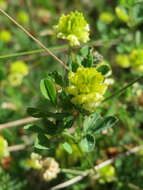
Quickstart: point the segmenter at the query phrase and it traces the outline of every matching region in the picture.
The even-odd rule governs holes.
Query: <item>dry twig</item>
[[[30,123],[40,120],[39,118],[28,117],[23,119],[22,119],[10,122],[2,124],[0,124],[0,130],[6,128],[14,127],[24,125],[28,123]]]
[[[135,147],[128,151],[114,158],[107,160],[104,162],[96,166],[95,165],[95,170],[97,171],[102,168],[113,163],[113,162],[119,158],[126,156],[128,156],[139,151],[139,150],[143,149],[143,145]],[[83,175],[79,175],[63,183],[57,185],[51,188],[50,190],[57,190],[65,188],[76,183],[80,181],[91,173],[92,170],[87,170],[87,172],[85,171],[84,170]]]

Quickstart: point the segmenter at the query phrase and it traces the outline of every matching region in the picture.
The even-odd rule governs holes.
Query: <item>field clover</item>
[[[75,73],[74,72],[70,72],[68,76],[70,84],[69,87],[66,88],[67,93],[73,96],[71,100],[72,103],[76,105],[77,104],[82,105],[82,106],[84,109],[92,112],[95,111],[96,106],[100,103],[106,90],[108,85],[106,84],[104,80],[104,75],[103,77],[102,73],[97,71],[96,68],[89,68],[79,67]]]
[[[89,39],[89,26],[82,13],[75,11],[76,12],[71,12],[71,13],[67,15],[63,15],[60,17],[58,25],[56,25],[57,37],[63,39],[67,40],[69,41],[71,46],[76,46],[80,45],[80,41],[83,42],[87,42]]]
[[[16,73],[20,75],[25,76],[27,75],[29,71],[28,67],[26,63],[22,61],[17,61],[13,62],[10,66],[10,72],[12,73]]]

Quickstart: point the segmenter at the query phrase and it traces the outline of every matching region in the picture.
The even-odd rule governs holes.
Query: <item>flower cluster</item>
[[[11,33],[9,32],[11,31],[5,30],[1,30],[0,33],[0,41],[7,43],[11,41],[12,37]]]
[[[122,67],[125,68],[131,67],[133,72],[140,73],[142,73],[143,71],[143,49],[134,49],[134,51],[133,49],[129,55],[124,54],[120,54],[115,57],[115,62]]]
[[[56,178],[58,173],[60,172],[59,165],[54,159],[54,158],[49,157],[47,158],[42,158],[42,156],[40,156],[40,155],[36,153],[32,153],[31,155],[31,159],[30,159],[27,161],[27,165],[34,169],[40,170],[39,171],[41,177],[42,175],[42,178],[46,181],[50,181],[55,178]]]
[[[83,108],[89,111],[95,111],[96,106],[100,103],[106,90],[108,85],[107,84],[104,80],[105,78],[100,71],[99,73],[96,68],[89,68],[79,67],[75,73],[74,72],[70,72],[68,77],[69,79],[70,84],[66,89],[66,90],[68,94],[72,95],[72,97],[71,102],[76,105],[78,105],[76,104],[82,105]]]
[[[8,2],[4,0],[0,0],[0,8],[4,10],[6,10],[8,6]]]
[[[60,17],[58,25],[56,25],[57,37],[63,39],[67,40],[69,41],[71,46],[76,46],[80,45],[80,41],[83,42],[87,42],[89,39],[89,26],[84,17],[83,14],[77,11],[73,12],[71,12],[71,13],[67,15],[63,15]]]
[[[120,66],[124,68],[126,68],[130,67],[130,63],[129,56],[125,54],[120,54],[115,57],[115,62]]]
[[[108,24],[112,23],[114,19],[114,15],[112,13],[108,12],[102,12],[99,17],[99,20],[105,23],[106,24]]]
[[[5,157],[9,156],[8,145],[7,141],[1,136],[0,137],[0,158],[1,160],[4,156]]]
[[[27,24],[29,21],[29,15],[24,11],[19,11],[17,14],[17,21],[23,24]]]
[[[28,74],[29,70],[29,69],[26,63],[22,61],[18,61],[11,63],[9,70],[9,74],[8,79],[11,85],[13,86],[17,86],[21,85],[22,82],[24,77]]]

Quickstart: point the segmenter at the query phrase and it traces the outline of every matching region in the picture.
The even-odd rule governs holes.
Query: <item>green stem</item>
[[[45,50],[41,48],[42,49],[39,49],[28,51],[17,53],[13,53],[8,55],[4,55],[0,56],[0,59],[11,58],[11,57],[22,56],[31,55],[45,52]],[[60,46],[49,48],[51,51],[60,52],[60,51],[65,50],[65,48],[68,46],[64,45],[62,46]]]
[[[142,78],[143,80],[143,76],[141,76],[131,82],[121,89],[118,90],[113,94],[104,99],[102,102],[104,102],[116,96],[117,95],[118,95],[124,92],[124,91],[135,83],[141,80]]]
[[[45,52],[46,51],[42,48],[40,49],[39,49],[28,51],[17,53],[13,53],[8,55],[4,55],[0,56],[0,59],[11,58],[11,57],[24,56],[28,55],[37,54]],[[54,52],[60,53],[60,52],[68,50],[68,47],[70,46],[66,45],[61,45],[63,46],[58,46],[49,48],[49,50],[56,51]],[[93,41],[88,43],[85,45],[97,46],[102,46],[104,43],[104,41],[100,42],[102,41]],[[110,42],[110,44],[111,46],[117,43],[118,42],[114,40]],[[75,49],[78,49],[84,46],[84,45],[82,45],[78,47],[75,47]]]

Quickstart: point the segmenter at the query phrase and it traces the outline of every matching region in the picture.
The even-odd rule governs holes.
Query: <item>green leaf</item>
[[[43,133],[44,132],[39,126],[31,124],[27,124],[29,125],[24,126],[24,129],[29,131],[32,132],[39,133]]]
[[[48,77],[45,79],[41,80],[40,87],[42,93],[44,97],[48,99],[54,104],[58,103],[57,102],[57,95],[55,85],[52,79],[53,78]]]
[[[93,64],[94,57],[93,56],[93,48],[89,47],[88,49],[88,53],[86,57],[83,59],[82,64],[84,67],[91,67]]]
[[[73,116],[71,116],[64,118],[64,119],[63,123],[64,121],[64,128],[68,128],[72,127],[73,124],[75,119],[74,118]]]
[[[88,117],[85,118],[83,125],[83,129],[84,133],[87,133],[92,130],[95,126],[98,120],[101,120],[101,116],[99,114],[95,113],[92,114]]]
[[[38,149],[50,149],[48,148],[49,146],[49,139],[43,134],[38,134],[38,135],[35,142],[34,147]]]
[[[88,55],[89,51],[89,47],[87,46],[83,47],[82,47],[80,51],[81,56],[86,57]]]
[[[110,73],[111,73],[111,67],[107,64],[102,64],[98,66],[97,67],[97,71],[102,73],[102,75],[106,75]]]
[[[79,144],[83,152],[90,152],[94,150],[95,146],[95,140],[93,136],[91,135],[86,135],[80,142]]]
[[[45,111],[37,108],[33,108],[31,107],[27,109],[27,113],[31,116],[37,118],[46,117],[47,115]]]
[[[72,153],[72,148],[70,144],[66,142],[62,144],[63,148],[70,154]]]
[[[45,133],[52,136],[53,135],[57,135],[57,133],[61,132],[59,131],[60,129],[58,125],[56,125],[51,121],[47,119],[43,119],[42,121],[44,126],[44,129]]]
[[[112,116],[107,117],[103,118],[98,114],[96,113],[94,113],[89,116],[89,117],[85,119],[84,124],[84,134],[92,134],[94,135],[102,132],[102,131],[112,127],[117,123],[117,118]]]
[[[55,71],[54,72],[53,71],[51,75],[55,80],[56,84],[61,85],[59,86],[64,86],[64,82],[62,77],[60,73],[59,75],[59,72]]]
[[[93,131],[95,134],[100,133],[103,131],[108,129],[114,126],[115,126],[115,125],[117,122],[118,121],[117,118],[113,117],[114,116],[111,116],[107,117],[101,121],[99,121],[99,124],[98,122]]]
[[[43,78],[40,82],[40,89],[42,94],[46,99],[50,100],[48,93],[45,86],[45,80]]]
[[[69,115],[69,113],[53,113],[46,111],[48,110],[42,110],[37,108],[33,108],[31,107],[27,109],[27,112],[30,116],[38,118],[49,117],[58,119],[62,119],[62,118],[70,116]]]

